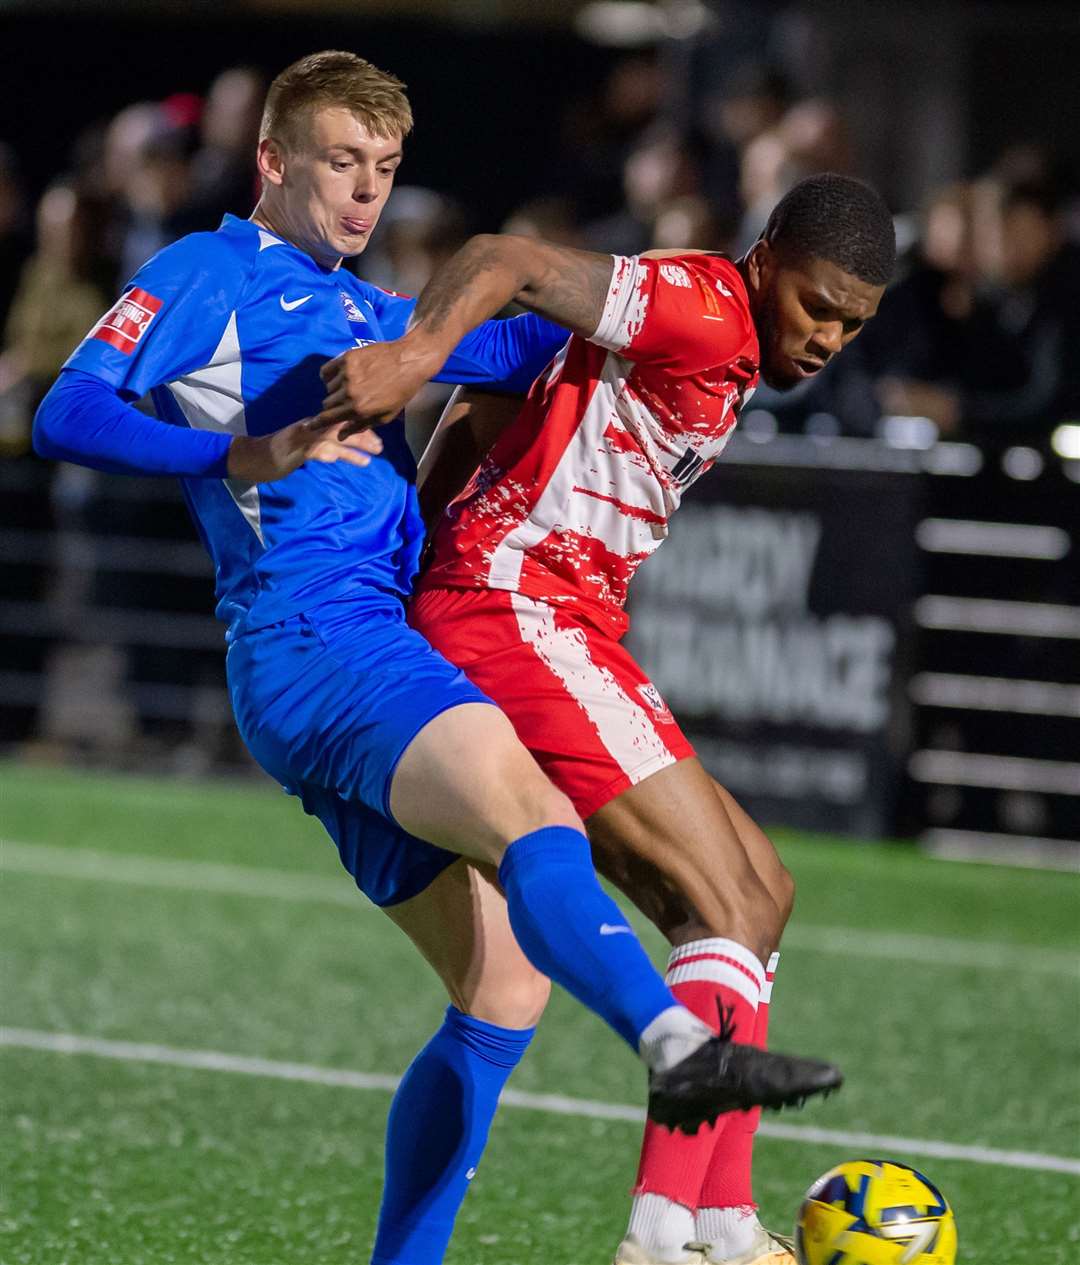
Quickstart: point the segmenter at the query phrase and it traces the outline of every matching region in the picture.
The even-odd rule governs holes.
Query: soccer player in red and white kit
[[[623,609],[633,572],[662,542],[684,490],[717,459],[759,377],[777,388],[790,387],[820,371],[874,315],[895,261],[892,219],[878,194],[859,180],[823,174],[800,183],[777,205],[759,242],[737,263],[710,252],[654,252],[629,259],[570,250],[527,239],[476,237],[435,276],[421,296],[411,330],[399,341],[348,353],[326,406],[333,421],[351,410],[361,423],[392,417],[463,333],[513,299],[575,332],[509,424],[504,405],[473,395],[451,410],[435,438],[428,501],[434,488],[458,493],[464,463],[505,427],[437,525],[429,563],[414,597],[410,620],[439,649],[507,712],[524,743],[586,821],[597,865],[657,923],[673,945],[666,982],[700,1018],[731,1032],[736,1041],[764,1045],[777,948],[793,902],[793,882],[764,833],[707,773],[660,696],[621,643],[628,619]],[[787,1245],[759,1225],[750,1182],[752,1142],[759,1112],[729,1115],[692,1137],[647,1124],[628,1230],[615,1265],[794,1265]],[[441,927],[473,926],[479,977],[486,938],[502,947],[501,984],[515,980],[522,996],[537,997],[536,973],[524,958],[506,961],[505,939],[493,935],[504,919],[497,890],[466,878],[437,914]],[[496,991],[469,997],[470,1012],[501,1023]]]

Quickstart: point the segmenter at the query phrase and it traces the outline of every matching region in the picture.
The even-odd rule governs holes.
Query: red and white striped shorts
[[[571,799],[581,818],[588,817],[626,789],[668,765],[695,754],[657,690],[621,643],[575,617],[572,611],[501,589],[422,589],[411,602],[408,621],[445,657],[457,666],[507,714],[522,741],[555,785]]]

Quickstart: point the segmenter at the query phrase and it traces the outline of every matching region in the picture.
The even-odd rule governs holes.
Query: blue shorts
[[[392,819],[389,790],[400,757],[420,730],[443,711],[461,704],[491,701],[406,623],[403,606],[390,596],[379,594],[331,602],[237,638],[229,647],[226,671],[240,735],[259,764],[322,821],[359,888],[377,905],[393,905],[420,893],[458,856],[408,834]]]

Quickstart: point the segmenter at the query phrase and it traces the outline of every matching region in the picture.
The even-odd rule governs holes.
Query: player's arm
[[[328,462],[340,460],[362,466],[370,461],[368,454],[381,452],[382,442],[372,431],[361,431],[342,440],[334,428],[317,427],[307,418],[262,437],[237,436],[170,425],[146,415],[124,400],[115,388],[95,376],[72,368],[64,370],[37,410],[33,430],[34,451],[48,459],[67,461],[111,473],[186,477],[233,478],[246,483],[265,483],[280,479],[308,460]]]
[[[460,387],[449,401],[419,462],[417,484],[421,513],[429,530],[452,500],[460,493],[500,434],[521,409],[521,395],[485,392]]]
[[[347,352],[323,368],[327,392],[320,419],[328,424],[356,418],[351,424],[390,421],[425,381],[436,375],[465,335],[513,301],[573,332],[591,337],[601,322],[611,282],[614,261],[611,255],[582,251],[528,238],[499,235],[475,236],[435,273],[418,299],[409,330],[400,339]]]
[[[357,449],[379,450],[372,437],[345,440],[334,428],[314,427],[309,420],[283,419],[283,430],[266,437],[232,436],[225,427],[215,430],[170,425],[140,412],[131,404],[152,389],[209,363],[245,287],[248,269],[243,258],[212,234],[195,234],[164,249],[139,271],[116,304],[97,322],[68,361],[35,417],[33,441],[39,454],[117,473],[239,479],[244,482],[269,482],[282,477],[306,460],[345,460],[366,465],[367,457]]]
[[[432,380],[459,385],[477,385],[508,393],[525,393],[539,374],[565,344],[569,336],[569,331],[531,312],[514,317],[484,321],[457,344]],[[418,302],[417,297],[400,295],[371,286],[369,297],[385,341],[400,339],[412,325]]]

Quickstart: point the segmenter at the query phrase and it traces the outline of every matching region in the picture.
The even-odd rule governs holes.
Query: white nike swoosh
[[[633,934],[631,926],[625,925],[615,925],[604,923],[600,925],[600,935],[605,936],[619,934]]]
[[[285,311],[292,311],[308,301],[314,296],[309,294],[293,301],[286,301],[285,297],[282,293],[279,300],[281,308]]]

